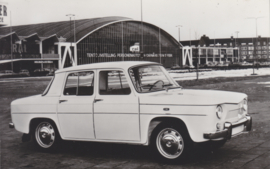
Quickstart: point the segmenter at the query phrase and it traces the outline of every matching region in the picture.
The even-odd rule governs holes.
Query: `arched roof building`
[[[9,59],[13,61],[16,59],[19,61],[24,59],[41,60],[60,60],[57,67],[62,68],[74,65],[86,64],[96,62],[100,62],[126,60],[143,60],[159,62],[168,67],[175,63],[181,64],[181,47],[180,43],[164,30],[152,24],[134,20],[124,17],[104,17],[98,18],[76,20],[56,22],[25,25],[0,28],[0,61]]]

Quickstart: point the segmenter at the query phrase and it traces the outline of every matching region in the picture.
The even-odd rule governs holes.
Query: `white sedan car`
[[[210,141],[220,146],[232,137],[251,130],[252,120],[248,113],[247,94],[221,91],[183,89],[178,83],[174,81],[160,64],[151,62],[137,62],[115,62],[91,64],[71,67],[56,71],[54,76],[43,94],[15,100],[11,104],[11,113],[12,121],[9,125],[24,134],[24,140],[32,137],[40,148],[47,150],[54,149],[61,140],[108,142],[149,145],[156,156],[169,161],[174,161],[184,159],[194,143],[206,142]]]

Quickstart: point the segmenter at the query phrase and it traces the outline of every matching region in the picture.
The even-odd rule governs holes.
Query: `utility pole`
[[[141,31],[142,46],[141,57],[144,58],[144,49],[143,36],[143,11],[142,0],[141,1],[141,27],[142,31],[141,29],[142,33]]]
[[[72,35],[71,34],[71,19],[74,15],[74,17],[76,16],[73,14],[69,14],[65,15],[70,17],[70,39]],[[73,47],[74,51],[73,49],[74,52],[73,53],[74,56],[71,56],[70,57],[72,61],[72,66],[75,66],[73,65],[74,61],[75,57],[75,53],[76,51],[75,50],[75,46]],[[74,44],[75,42],[75,19],[74,20]],[[72,43],[72,39],[70,42],[70,49],[71,51]],[[72,58],[73,57],[74,57],[74,59]],[[71,54],[72,55],[72,51]]]
[[[182,25],[178,25],[175,27],[178,27],[178,31],[179,41],[180,44],[180,27],[182,27]]]
[[[239,31],[236,31],[237,36],[235,40],[235,46],[236,48],[237,38],[238,40],[238,35]]]
[[[257,59],[256,49],[257,43],[257,36],[258,38],[257,29],[257,20],[260,18],[265,18],[263,17],[250,17],[245,19],[255,19],[256,33],[256,41],[254,47],[255,51],[254,49],[253,63],[253,74],[250,75],[258,75],[256,74],[255,74],[254,69],[255,63],[255,59]]]
[[[11,15],[11,10],[10,13],[10,31],[11,35],[10,33],[11,40],[10,45],[11,43],[11,68],[13,72],[13,49],[12,36],[12,28]]]

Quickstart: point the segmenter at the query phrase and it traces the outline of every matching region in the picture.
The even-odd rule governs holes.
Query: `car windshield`
[[[139,93],[145,93],[159,91],[171,89],[176,88],[181,88],[177,83],[168,77],[165,73],[166,70],[161,66],[157,65],[149,65],[147,66],[143,66],[131,68],[129,69],[129,73],[133,83],[136,89]]]

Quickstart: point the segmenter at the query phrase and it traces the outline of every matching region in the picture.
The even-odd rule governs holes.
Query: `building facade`
[[[2,69],[11,69],[12,64],[14,70],[17,71],[20,69],[29,69],[32,71],[37,68],[50,68],[48,69],[60,68],[59,69],[71,66],[101,62],[120,61],[140,60],[157,62],[162,64],[166,67],[170,67],[174,64],[181,64],[181,47],[180,43],[164,30],[152,24],[133,20],[129,18],[119,17],[106,17],[104,18],[85,19],[81,20],[57,22],[18,26],[0,28],[0,62]]]
[[[254,62],[252,61],[261,62],[268,62],[270,58],[270,47],[269,38],[265,37],[249,38],[235,38],[233,37],[225,39],[211,39],[204,35],[199,40],[185,41],[181,41],[181,43],[184,47],[183,46],[183,51],[188,50],[185,48],[191,48],[192,52],[192,62],[198,62],[202,64],[206,64],[210,62],[222,63],[227,62]]]

